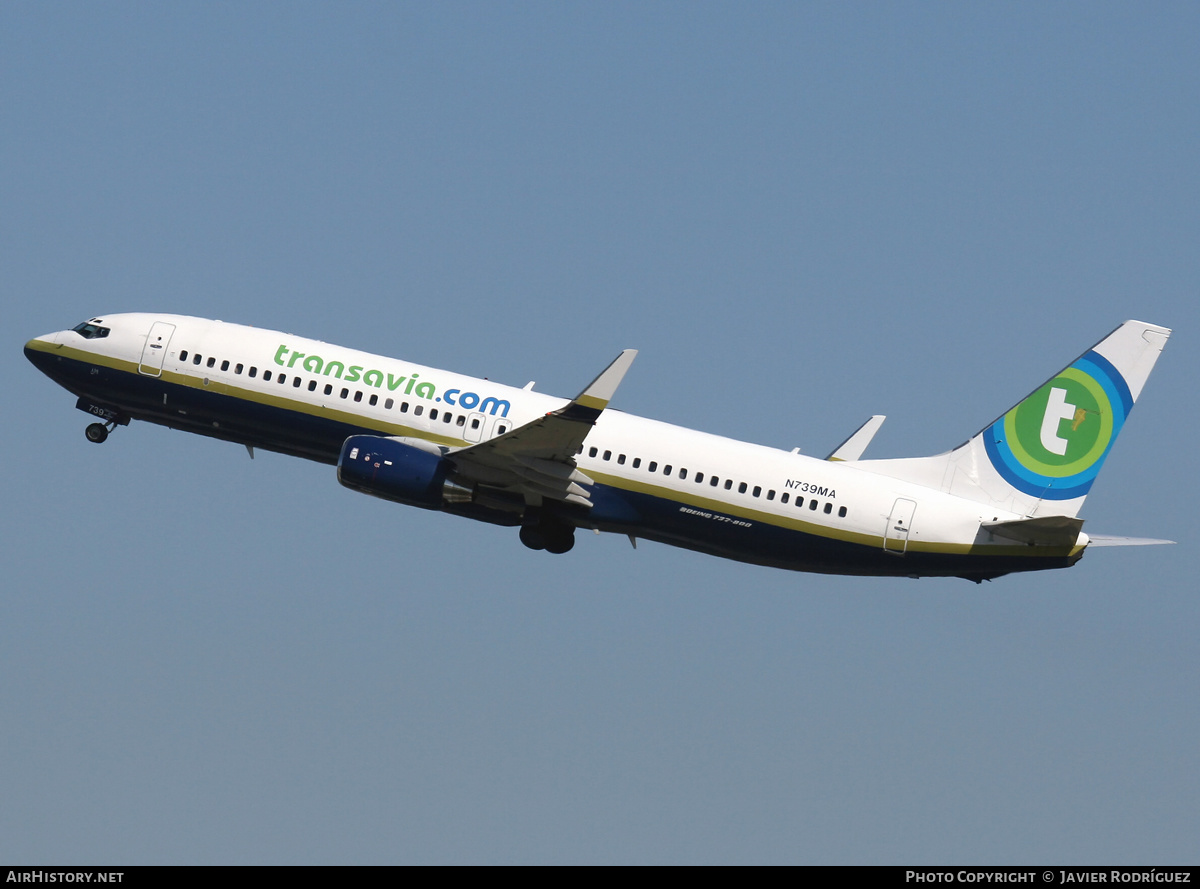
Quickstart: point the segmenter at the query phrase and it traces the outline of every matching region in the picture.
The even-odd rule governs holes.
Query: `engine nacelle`
[[[438,453],[383,436],[356,435],[348,438],[343,444],[337,465],[338,480],[343,485],[359,492],[409,505],[439,510],[445,503],[462,503],[472,500],[472,491],[448,479],[450,464]]]

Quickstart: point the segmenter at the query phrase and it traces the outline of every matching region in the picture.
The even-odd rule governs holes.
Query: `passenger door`
[[[895,502],[887,521],[887,526],[885,531],[884,550],[897,555],[903,555],[906,551],[913,517],[917,503],[909,499],[899,498]]]
[[[161,375],[162,370],[169,343],[175,329],[175,325],[164,322],[154,322],[147,336],[138,369],[139,373],[157,377]]]

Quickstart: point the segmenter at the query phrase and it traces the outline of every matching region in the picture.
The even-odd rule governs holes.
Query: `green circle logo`
[[[983,436],[985,449],[992,466],[1014,488],[1033,497],[1064,501],[1086,495],[1134,402],[1124,379],[1108,360],[1094,351],[1086,354],[988,427]]]
[[[1073,367],[1065,370],[1008,413],[1003,420],[1008,444],[1021,466],[1043,476],[1061,478],[1076,475],[1086,470],[1105,453],[1113,433],[1113,418],[1108,396],[1099,383],[1086,373]]]

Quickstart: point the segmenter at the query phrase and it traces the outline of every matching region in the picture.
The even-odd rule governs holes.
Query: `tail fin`
[[[1133,320],[1126,322],[960,447],[939,456],[913,459],[856,461],[853,466],[925,485],[1025,516],[1076,516],[1094,480],[1126,420],[1170,334],[1169,329]]]

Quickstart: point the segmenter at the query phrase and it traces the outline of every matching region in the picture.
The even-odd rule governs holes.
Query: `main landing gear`
[[[574,545],[574,526],[553,517],[543,515],[537,521],[522,526],[519,533],[521,542],[530,549],[543,550],[555,554],[562,554],[571,550]]]
[[[115,427],[116,423],[111,422],[107,423],[93,423],[87,426],[85,430],[85,435],[88,441],[99,444],[104,442],[107,438],[109,434]]]

